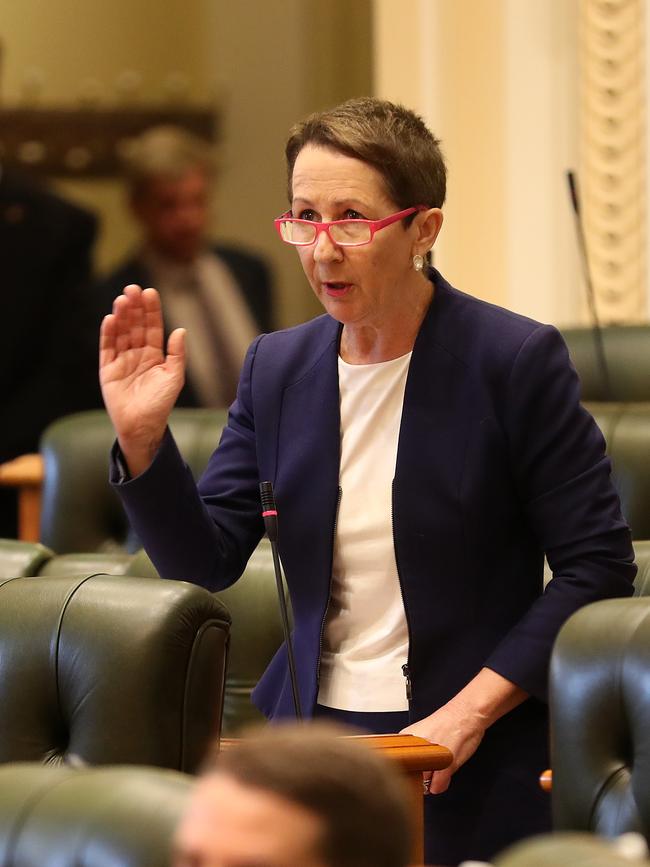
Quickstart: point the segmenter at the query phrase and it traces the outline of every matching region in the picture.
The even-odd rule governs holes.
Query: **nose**
[[[318,236],[314,244],[313,253],[314,260],[318,262],[333,261],[338,261],[342,256],[342,252],[341,247],[335,244],[331,239],[326,231],[321,231]]]

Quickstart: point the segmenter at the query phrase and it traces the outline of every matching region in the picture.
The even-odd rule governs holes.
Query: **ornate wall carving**
[[[602,323],[639,321],[647,318],[646,174],[648,141],[646,127],[645,61],[645,0],[580,0],[580,52],[581,86],[580,115],[580,183],[583,215],[598,313]]]

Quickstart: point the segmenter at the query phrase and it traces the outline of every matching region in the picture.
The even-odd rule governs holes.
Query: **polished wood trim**
[[[18,488],[18,538],[23,541],[35,542],[39,541],[42,488],[44,476],[44,465],[42,456],[37,453],[22,455],[10,461],[0,465],[0,486]]]

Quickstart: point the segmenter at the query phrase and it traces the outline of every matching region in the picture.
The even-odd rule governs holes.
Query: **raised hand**
[[[185,361],[184,346],[185,329],[177,329],[169,336],[166,355],[163,344],[163,321],[159,295],[155,289],[129,285],[113,304],[113,312],[104,318],[100,333],[100,380],[104,402],[115,428],[119,443],[132,475],[137,475],[149,465],[163,437],[169,416],[184,382]]]

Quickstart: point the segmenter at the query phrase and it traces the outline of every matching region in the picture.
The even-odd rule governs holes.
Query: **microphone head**
[[[269,481],[264,481],[259,484],[259,488],[262,507],[262,512],[276,511],[276,508],[272,483]]]

